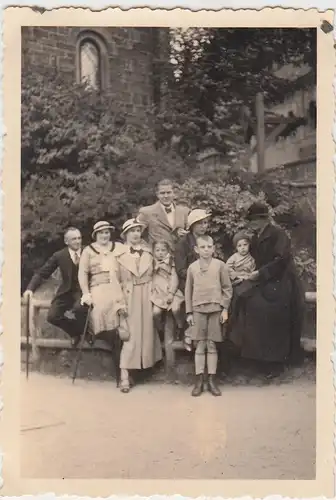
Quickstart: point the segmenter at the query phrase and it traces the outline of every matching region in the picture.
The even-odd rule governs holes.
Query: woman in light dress
[[[160,340],[153,323],[153,309],[151,299],[151,295],[153,271],[153,258],[151,249],[142,239],[142,232],[146,226],[134,219],[130,219],[124,223],[121,234],[126,243],[115,250],[115,256],[117,263],[117,275],[123,291],[126,304],[127,316],[121,318],[120,326],[124,334],[120,360],[121,378],[121,391],[127,393],[130,389],[130,382],[129,371],[153,367],[156,363],[162,359],[162,350]]]
[[[120,285],[116,275],[116,265],[115,254],[123,247],[122,243],[112,241],[112,232],[115,228],[106,221],[99,221],[94,225],[92,235],[93,242],[84,249],[80,258],[78,278],[82,293],[82,303],[91,306],[89,322],[89,328],[91,333],[94,337],[98,336],[109,344],[114,349],[116,348],[117,332],[119,325],[121,316],[126,313],[124,296]]]

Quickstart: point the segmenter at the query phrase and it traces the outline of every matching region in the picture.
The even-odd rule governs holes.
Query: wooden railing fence
[[[21,306],[25,308],[29,318],[29,335],[26,331],[21,336],[21,346],[27,347],[27,337],[31,348],[30,362],[34,364],[38,363],[40,359],[40,350],[44,348],[59,349],[71,349],[71,343],[69,339],[51,338],[47,338],[43,337],[39,319],[41,310],[48,310],[51,304],[51,300],[32,299],[28,302],[21,298]],[[175,367],[176,351],[184,350],[183,341],[174,339],[174,326],[172,317],[168,315],[164,335],[163,347],[165,351],[165,364],[167,376],[173,375]],[[111,350],[102,342],[96,342],[93,347],[87,343],[84,343],[83,350]],[[316,292],[306,292],[305,297],[306,304],[316,304]],[[309,340],[302,338],[302,344],[309,343]]]

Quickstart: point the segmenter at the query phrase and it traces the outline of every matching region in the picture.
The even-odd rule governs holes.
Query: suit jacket
[[[195,236],[191,232],[182,237],[176,246],[175,253],[175,266],[179,281],[179,288],[184,294],[187,274],[187,271],[190,265],[198,259],[198,255],[196,253],[194,249],[196,242]]]
[[[156,202],[155,204],[141,208],[138,215],[138,220],[146,224],[147,228],[145,234],[145,236],[150,244],[158,240],[162,240],[167,241],[172,251],[173,251],[178,240],[177,229],[181,228],[186,230],[187,224],[187,220],[189,212],[189,208],[181,205],[175,205],[175,224],[173,228],[169,223],[167,216],[160,202]]]
[[[72,261],[68,248],[67,247],[54,253],[38,272],[35,273],[28,285],[27,289],[34,292],[42,283],[44,281],[49,278],[56,269],[59,268],[62,280],[60,285],[56,293],[56,297],[71,292],[78,292],[79,288],[78,279],[78,271]],[[73,273],[76,273],[74,277]]]

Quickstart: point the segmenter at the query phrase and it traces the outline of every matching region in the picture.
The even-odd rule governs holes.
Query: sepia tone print
[[[207,481],[209,495],[219,480],[258,482],[264,493],[269,486],[289,492],[292,485],[321,484],[321,414],[329,386],[319,390],[319,381],[330,370],[324,361],[328,347],[326,298],[331,287],[318,259],[323,251],[325,265],[330,259],[321,237],[321,187],[326,180],[320,176],[320,120],[329,118],[321,96],[320,36],[318,22],[278,23],[269,21],[259,25],[254,15],[246,26],[237,22],[219,27],[204,21],[182,26],[170,21],[132,24],[121,13],[120,24],[80,22],[48,22],[49,13],[40,23],[18,24],[21,35],[20,94],[21,143],[20,188],[21,277],[20,352],[19,428],[19,476],[26,485],[43,484],[55,487],[63,480],[62,492],[85,479],[97,485],[94,494],[103,495],[104,480],[125,488],[136,480],[156,481],[155,491],[168,491],[172,479],[182,493],[184,481]],[[328,188],[324,187],[324,200],[330,199]],[[331,221],[326,210],[324,223]]]
[[[100,477],[148,477],[136,451],[131,459],[134,438],[148,440],[125,422],[115,438],[115,425],[125,412],[133,415],[133,397],[142,397],[152,409],[137,429],[154,429],[161,418],[154,412],[182,397],[191,401],[178,420],[182,431],[155,438],[150,454],[156,477],[261,478],[263,461],[274,464],[265,477],[313,478],[315,463],[314,375],[315,371],[316,241],[316,29],[135,28],[27,27],[22,29],[22,216],[23,298],[29,302],[29,331],[22,336],[27,371],[34,370],[27,391],[50,384],[46,375],[35,375],[35,371],[53,373],[61,397],[67,386],[60,374],[92,380],[87,390],[104,389],[111,398],[111,414],[106,431],[109,440]],[[258,426],[250,446],[259,459],[249,470],[242,462],[246,440],[235,443],[236,464],[225,458],[231,444],[220,430],[207,439],[214,450],[203,463],[188,444],[198,442],[198,413],[216,402],[204,402],[201,410],[189,398],[187,386],[193,381],[192,396],[225,396],[217,401],[218,417],[224,410],[241,428],[248,398],[260,398],[263,418],[273,422],[263,444],[260,435],[261,416],[257,413],[245,430]],[[45,457],[47,443],[36,441],[32,431],[22,437],[30,456],[24,473],[76,477],[91,474],[84,464],[78,469],[77,459],[59,450],[59,461],[34,463],[29,453],[37,445],[35,456]],[[50,428],[44,439],[63,434],[59,442],[81,447],[82,423],[70,428],[64,415],[59,417],[63,423]],[[280,424],[262,398],[274,398],[287,423],[285,433],[272,428]],[[302,429],[296,445],[297,469],[285,465],[298,424]],[[103,424],[97,422],[98,407],[86,424],[92,437]],[[299,396],[303,413],[284,412],[282,404],[291,409]],[[124,444],[124,454],[114,454],[112,443]],[[54,192],[60,193],[57,209],[50,210]],[[115,377],[118,388],[98,381]],[[31,339],[32,357],[25,344],[27,333]],[[195,413],[193,426],[189,424],[189,412]],[[94,439],[84,444],[95,451]],[[60,275],[50,282],[51,275],[59,269]],[[118,390],[129,398],[120,401]],[[230,414],[226,399],[232,397]],[[220,426],[217,416],[211,425]],[[76,386],[67,389],[75,394]]]

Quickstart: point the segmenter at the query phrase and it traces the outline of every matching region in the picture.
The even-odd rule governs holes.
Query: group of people
[[[127,220],[122,227],[120,242],[113,237],[115,229],[108,221],[99,221],[93,227],[91,243],[83,249],[81,231],[71,226],[64,234],[65,248],[55,253],[32,278],[24,295],[31,295],[58,267],[61,274],[61,283],[48,312],[48,321],[64,330],[70,336],[73,346],[77,347],[83,334],[86,319],[89,314],[88,342],[93,343],[95,338],[101,338],[115,350],[116,338],[122,342],[119,359],[121,392],[128,393],[133,385],[131,371],[153,367],[163,356],[160,337],[169,314],[174,318],[176,337],[183,339],[186,350],[195,350],[195,383],[191,394],[198,397],[203,391],[206,373],[208,390],[215,396],[222,395],[216,380],[218,357],[218,345],[226,338],[237,347],[241,356],[258,361],[271,376],[299,353],[302,322],[303,296],[291,254],[290,241],[285,231],[271,223],[266,204],[254,203],[247,212],[249,233],[241,232],[235,235],[233,241],[235,252],[225,263],[214,257],[214,242],[208,231],[211,214],[200,208],[192,209],[175,204],[173,182],[163,179],[156,188],[157,203],[139,210],[138,217]]]

